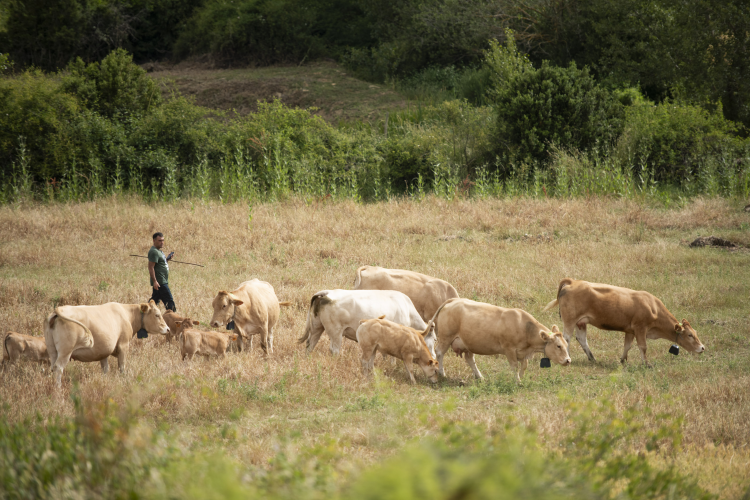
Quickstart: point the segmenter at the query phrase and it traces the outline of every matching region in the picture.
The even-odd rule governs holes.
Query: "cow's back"
[[[329,301],[325,307],[333,314],[346,314],[351,327],[356,331],[360,320],[376,318],[384,314],[388,320],[407,326],[424,329],[426,326],[421,320],[409,297],[399,291],[391,290],[338,290],[329,290],[326,297]]]
[[[250,303],[252,308],[260,314],[268,316],[269,324],[275,324],[278,320],[280,312],[279,302],[274,289],[270,283],[256,279],[241,283],[238,289],[235,293],[241,300],[243,294]]]
[[[562,320],[577,321],[580,316],[586,316],[593,325],[606,330],[616,330],[625,329],[635,321],[648,321],[656,318],[660,310],[665,308],[662,302],[650,293],[606,284],[588,282],[581,280],[576,280],[561,290],[558,298]]]
[[[109,356],[120,342],[127,343],[132,335],[132,326],[126,309],[119,303],[112,302],[98,305],[61,306],[56,309],[62,316],[78,321],[87,327],[91,333],[91,340],[87,340],[88,334],[78,325],[58,317],[54,322],[53,326],[49,326],[51,315],[45,323],[45,335],[48,349],[50,349],[50,341],[57,342],[63,341],[74,342],[77,347],[71,359],[82,361],[96,361]]]

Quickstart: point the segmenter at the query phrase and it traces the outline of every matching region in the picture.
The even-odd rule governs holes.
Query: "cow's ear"
[[[683,319],[682,322],[683,327],[689,327],[690,325],[688,321],[689,320]]]
[[[142,303],[139,305],[141,313],[145,313],[144,314],[149,311],[150,307],[150,304]]]
[[[683,330],[682,324],[678,323],[676,324],[675,325],[674,330],[677,332],[682,332]]]
[[[551,331],[554,333],[561,333],[557,325],[552,325]]]
[[[430,358],[429,364],[430,366],[434,366],[438,364],[437,363],[435,360],[431,359]]]
[[[178,330],[182,326],[182,322],[180,321],[176,322],[175,321],[175,326]]]
[[[194,325],[198,325],[201,323],[198,321],[194,321],[196,320],[192,321],[192,324]]]
[[[377,318],[381,320],[383,319],[387,316],[384,314],[380,316]]]
[[[243,304],[244,302],[240,300],[236,299],[235,299],[232,301],[235,306],[239,306]]]
[[[552,338],[553,337],[546,332],[542,330],[539,331],[540,335],[540,336],[545,342],[549,342]]]

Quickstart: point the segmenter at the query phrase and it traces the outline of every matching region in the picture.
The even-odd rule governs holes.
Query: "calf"
[[[167,325],[169,329],[166,335],[166,339],[169,343],[174,337],[176,340],[177,334],[175,333],[177,330],[176,322],[184,322],[186,318],[179,315],[171,310],[167,310],[162,316]]]
[[[207,358],[211,355],[216,355],[222,358],[226,358],[226,351],[230,340],[236,340],[238,334],[227,334],[210,331],[200,331],[189,327],[200,323],[187,318],[185,320],[176,323],[177,331],[176,336],[181,346],[181,356],[183,361],[187,358],[191,360],[195,354],[206,356]]]
[[[434,324],[437,341],[436,351],[440,374],[444,377],[443,357],[458,337],[461,341],[456,350],[465,354],[465,359],[477,379],[483,378],[474,361],[474,354],[489,355],[505,354],[519,384],[527,366],[528,360],[535,352],[542,352],[553,361],[565,366],[571,363],[565,339],[554,324],[551,331],[541,324],[527,312],[520,309],[508,309],[460,298],[447,300],[438,310],[431,320]]]
[[[590,324],[603,330],[625,332],[624,350],[620,363],[625,363],[634,338],[641,352],[644,363],[648,365],[646,353],[646,339],[666,339],[694,353],[702,353],[706,349],[698,337],[697,333],[685,318],[680,323],[660,300],[648,292],[566,278],[559,283],[556,299],[547,304],[543,312],[559,305],[559,313],[564,325],[563,331],[566,341],[570,340],[571,333],[575,331],[577,339],[591,362],[595,360],[586,340],[586,326]]]
[[[406,370],[412,384],[416,383],[412,370],[412,362],[416,362],[422,369],[429,381],[433,383],[437,383],[437,363],[430,353],[424,340],[432,328],[432,323],[430,322],[424,332],[386,320],[384,314],[376,319],[362,319],[356,333],[356,338],[362,350],[362,367],[365,374],[371,373],[376,355],[379,349],[382,354],[387,354],[403,361]]]
[[[22,358],[48,365],[50,364],[47,348],[44,337],[36,337],[8,331],[3,341],[3,353],[1,365],[8,363],[12,363]]]

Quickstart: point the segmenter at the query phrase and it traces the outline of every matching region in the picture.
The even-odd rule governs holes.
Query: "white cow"
[[[304,335],[299,339],[299,343],[306,343],[308,353],[312,352],[324,331],[328,333],[331,342],[330,349],[332,354],[339,354],[344,337],[356,341],[356,332],[362,320],[377,318],[383,315],[390,321],[422,331],[426,330],[427,325],[416,310],[410,298],[401,292],[390,290],[348,290],[336,289],[320,291],[313,295],[307,317]],[[431,329],[424,339],[430,351],[434,357],[435,334]]]

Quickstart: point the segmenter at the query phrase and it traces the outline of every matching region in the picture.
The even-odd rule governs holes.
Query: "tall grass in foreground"
[[[395,456],[378,465],[355,472],[342,466],[347,457],[336,442],[290,454],[280,449],[265,467],[248,466],[222,453],[192,452],[179,444],[176,436],[143,422],[136,405],[122,407],[110,400],[84,403],[74,391],[75,417],[45,421],[40,418],[13,423],[0,419],[0,495],[10,499],[77,497],[82,498],[268,498],[409,499],[426,496],[437,500],[457,498],[603,499],[678,498],[705,499],[714,498],[672,465],[655,468],[651,463],[655,454],[668,458],[681,446],[680,418],[660,414],[661,424],[655,431],[645,431],[639,417],[650,412],[648,405],[629,408],[621,416],[607,400],[566,404],[568,430],[555,435],[564,454],[544,452],[531,429],[516,422],[495,422],[487,426],[444,419],[438,423],[439,433],[427,439],[413,441]],[[646,447],[631,447],[630,441],[646,441]],[[435,418],[425,411],[420,418]]]

